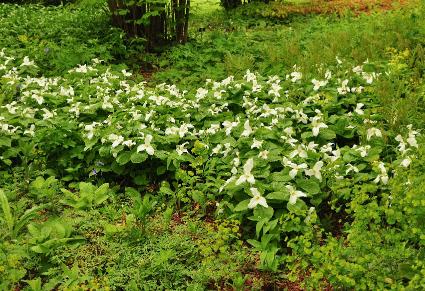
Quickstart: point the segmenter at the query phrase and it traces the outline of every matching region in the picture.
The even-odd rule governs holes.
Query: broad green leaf
[[[10,138],[6,136],[0,136],[0,147],[2,146],[11,147],[11,138]]]
[[[335,132],[330,129],[326,128],[325,129],[321,129],[319,133],[319,137],[325,140],[332,140],[336,138],[336,136]]]
[[[121,153],[120,153],[117,158],[116,161],[119,165],[123,165],[127,164],[130,160],[132,156],[131,152],[126,151]]]
[[[266,196],[267,199],[275,200],[288,201],[289,199],[289,194],[284,187],[283,189],[282,187],[282,191],[278,191],[274,192],[271,193]]]
[[[131,162],[137,164],[137,163],[141,163],[145,161],[148,157],[148,155],[147,154],[143,152],[139,153],[136,152],[132,154],[130,158]]]
[[[318,182],[317,182],[312,178],[310,179],[297,179],[296,182],[297,185],[308,193],[314,195],[314,194],[318,194],[320,191],[320,186]]]
[[[247,200],[244,200],[237,204],[234,209],[235,212],[243,211],[248,209],[248,205],[250,201],[250,199],[245,199]]]

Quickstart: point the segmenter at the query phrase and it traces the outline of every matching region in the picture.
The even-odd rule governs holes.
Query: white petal
[[[241,175],[238,180],[237,180],[235,184],[238,185],[242,184],[242,183],[246,182],[246,179],[244,175]]]
[[[251,171],[253,168],[253,159],[251,158],[247,160],[243,168],[244,168],[244,173],[246,174],[251,173]]]

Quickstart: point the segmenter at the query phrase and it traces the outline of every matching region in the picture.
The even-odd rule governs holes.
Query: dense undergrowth
[[[425,288],[424,167],[424,53],[425,25],[423,4],[403,10],[356,16],[296,16],[288,25],[275,18],[252,19],[246,9],[256,10],[255,5],[232,12],[215,11],[214,17],[203,14],[192,19],[192,40],[161,55],[144,54],[135,41],[126,40],[119,30],[111,29],[106,12],[101,9],[73,5],[65,7],[19,6],[0,4],[0,192],[2,240],[0,246],[0,288],[37,290],[64,289],[185,289],[189,290],[282,288],[379,290],[384,289],[421,289]]]

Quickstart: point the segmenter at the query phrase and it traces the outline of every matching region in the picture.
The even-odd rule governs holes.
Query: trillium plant
[[[0,89],[4,96],[0,104],[0,165],[7,166],[24,162],[23,155],[36,151],[43,159],[45,166],[65,181],[78,180],[93,173],[126,177],[129,183],[144,187],[153,182],[162,184],[157,195],[168,195],[176,201],[188,197],[199,203],[218,205],[217,215],[237,218],[256,228],[262,236],[273,234],[273,241],[279,241],[287,236],[319,222],[315,211],[338,199],[349,200],[345,195],[353,185],[367,185],[374,188],[370,195],[377,195],[386,189],[396,175],[410,166],[415,159],[420,133],[411,126],[404,127],[398,132],[387,131],[369,92],[380,75],[373,63],[341,70],[342,61],[336,62],[334,67],[318,70],[316,77],[304,75],[296,65],[280,76],[263,77],[248,71],[241,81],[231,76],[221,81],[207,80],[204,86],[195,90],[181,90],[174,85],[164,84],[151,88],[123,68],[110,67],[95,59],[92,63],[77,66],[62,77],[39,77],[37,63],[27,57],[19,60],[3,48],[0,52]],[[33,150],[27,151],[25,145],[31,145]],[[270,222],[275,227],[265,227]]]

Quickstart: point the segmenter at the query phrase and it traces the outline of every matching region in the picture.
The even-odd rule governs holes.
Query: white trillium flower
[[[407,141],[407,142],[410,146],[418,148],[418,144],[416,138],[417,131],[416,133],[416,131],[412,131],[408,133],[410,134],[409,135],[406,141]]]
[[[313,79],[312,82],[314,86],[313,89],[315,91],[317,91],[322,87],[326,86],[328,83],[328,81],[326,80],[319,80]]]
[[[385,186],[388,182],[389,178],[387,172],[387,171],[383,162],[380,162],[378,165],[378,167],[381,173],[375,178],[373,182],[377,184],[377,183],[382,182]]]
[[[398,148],[400,152],[404,154],[407,150],[406,149],[406,145],[407,145],[404,141],[401,135],[397,135],[395,139],[395,140],[399,142]]]
[[[329,80],[330,79],[332,78],[332,72],[328,70],[325,72],[325,79]]]
[[[57,115],[55,111],[52,111],[52,112],[46,109],[47,108],[42,108],[43,113],[44,112],[43,116],[43,120],[46,120],[51,118],[55,116],[56,115]]]
[[[293,158],[297,156],[301,157],[302,158],[307,158],[308,156],[307,152],[306,151],[304,146],[300,144],[301,145],[297,145],[296,149],[290,153],[289,157],[292,159]]]
[[[408,158],[403,159],[401,163],[401,167],[402,166],[406,168],[408,168],[412,161],[410,157],[406,157]]]
[[[360,65],[355,67],[352,69],[353,72],[359,75],[360,74],[363,72],[363,67],[364,66]]]
[[[317,144],[312,141],[313,142],[309,142],[309,143],[306,148],[306,149],[311,151],[316,152],[316,150],[315,150],[318,145],[319,144]]]
[[[309,176],[313,176],[317,178],[320,181],[322,181],[321,168],[322,168],[324,164],[323,161],[318,161],[313,167],[312,169],[307,169],[305,170],[305,174]]]
[[[253,159],[251,158],[249,159],[248,159],[243,167],[243,173],[236,182],[236,185],[239,185],[246,182],[253,184],[255,183],[255,179],[251,172],[253,168]]]
[[[212,149],[212,154],[216,154],[220,153],[223,146],[220,144],[217,145],[217,146]]]
[[[266,200],[259,192],[257,188],[252,187],[250,190],[253,195],[253,199],[252,197],[248,205],[248,208],[252,209],[256,207],[258,205],[260,205],[266,208],[268,208],[268,206]]]
[[[359,173],[359,169],[355,166],[353,166],[353,165],[349,163],[348,165],[347,163],[347,169],[345,174],[347,175],[348,174],[351,172]]]
[[[40,105],[44,102],[44,98],[43,97],[36,94],[34,94],[30,97],[33,99]]]
[[[289,136],[291,136],[295,134],[295,129],[294,131],[293,127],[286,127],[283,131]]]
[[[256,149],[260,149],[262,147],[263,141],[261,140],[256,140],[254,137],[253,142],[251,146],[251,149],[258,148]]]
[[[220,128],[220,124],[212,124],[211,123],[210,128],[208,128],[205,132],[208,134],[215,134]]]
[[[258,156],[258,157],[267,160],[265,159],[269,159],[268,158],[269,151],[268,150],[264,150],[260,152]]]
[[[366,157],[368,155],[368,151],[372,148],[371,147],[370,145],[361,146],[355,145],[351,148],[353,149],[360,153],[361,158],[362,157]]]
[[[307,196],[304,192],[297,190],[293,186],[289,185],[286,185],[286,187],[289,192],[290,196],[289,200],[289,204],[295,205],[298,198],[304,197],[308,197]]]
[[[153,139],[152,135],[148,134],[148,136],[147,134],[144,141],[146,142],[143,144],[138,146],[137,151],[137,152],[146,151],[149,155],[153,155],[154,153],[154,149],[151,144],[152,139]]]
[[[176,151],[178,155],[181,155],[185,153],[188,153],[188,151],[185,147],[186,144],[187,146],[188,142],[186,142],[184,143],[176,146]]]
[[[110,147],[114,148],[121,144],[124,140],[124,137],[119,135],[111,134],[110,134],[108,138],[109,138],[110,141],[112,141],[112,146]]]
[[[31,61],[28,56],[25,56],[23,60],[23,63],[19,66],[23,67],[21,66],[31,66],[36,67],[35,63],[33,62],[35,61]]]
[[[346,79],[341,82],[341,87],[338,87],[337,90],[340,95],[344,95],[348,93],[349,91],[350,93],[350,88],[347,86],[349,81],[349,80]]]
[[[130,140],[125,140],[127,141],[122,142],[122,144],[130,148],[136,144],[134,141]]]
[[[341,156],[341,154],[340,149],[335,149],[337,150],[334,150],[330,153],[332,153],[332,156],[330,156],[331,161],[334,162],[340,158]]]
[[[359,115],[363,115],[364,113],[365,112],[361,109],[365,106],[364,105],[363,103],[359,103],[356,105],[356,109],[353,111]]]
[[[380,129],[374,128],[372,127],[367,130],[367,140],[369,140],[374,136],[378,137],[382,137],[382,133]]]
[[[25,130],[24,133],[25,134],[29,134],[27,135],[34,136],[35,134],[35,126],[36,125],[32,124],[29,129]]]
[[[244,130],[241,135],[241,136],[245,136],[246,137],[250,135],[253,131],[251,127],[250,128],[249,120],[246,120],[244,124]]]
[[[308,167],[306,163],[303,163],[299,165],[291,162],[289,162],[288,166],[292,168],[289,173],[289,176],[293,179],[298,173],[298,171],[305,169],[309,168]]]
[[[326,128],[328,127],[325,123],[321,122],[321,118],[320,116],[316,116],[311,118],[310,119],[311,123],[313,128],[312,129],[313,136],[317,136],[318,135],[321,128]]]
[[[332,152],[333,148],[331,147],[333,147],[333,143],[329,143],[327,144],[322,146],[320,150],[321,153],[325,153]]]
[[[239,121],[232,122],[230,121],[224,121],[222,124],[225,129],[226,135],[230,135],[231,132],[233,128],[237,126],[239,123]]]
[[[292,72],[290,75],[291,79],[291,81],[294,83],[302,79],[302,73],[300,72],[294,71],[296,72]]]

